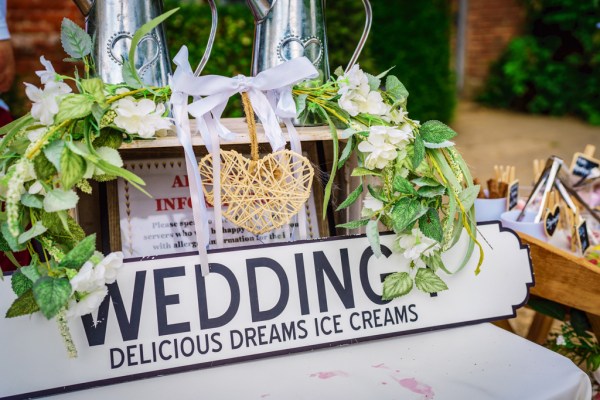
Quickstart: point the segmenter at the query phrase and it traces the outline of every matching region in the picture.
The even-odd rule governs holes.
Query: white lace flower
[[[364,153],[369,153],[365,160],[365,167],[369,169],[383,169],[388,163],[396,158],[397,151],[394,145],[386,142],[386,137],[387,136],[371,132],[367,140],[360,142],[358,146],[358,150]]]
[[[343,93],[338,101],[339,106],[344,110],[348,112],[352,116],[356,116],[360,112],[359,105],[361,103],[364,101],[364,97],[356,91],[350,91]]]
[[[337,81],[339,89],[337,93],[343,94],[349,91],[353,91],[358,89],[359,92],[366,95],[369,91],[369,87],[367,75],[361,70],[358,64],[355,64],[348,72],[338,77]]]
[[[97,271],[92,262],[88,261],[83,265],[78,272],[70,281],[73,292],[88,293],[98,290],[100,288],[105,286],[104,274]]]
[[[419,228],[413,228],[410,234],[399,234],[397,237],[397,243],[403,255],[406,259],[414,262],[417,267],[424,267],[425,265],[421,258],[433,255],[434,252],[440,249],[440,243],[424,235]]]
[[[94,313],[98,308],[107,294],[107,287],[103,285],[90,292],[89,292],[77,301],[73,298],[69,303],[66,313],[67,318],[74,318],[92,313]]]
[[[53,81],[56,81],[57,75],[53,66],[50,61],[46,60],[44,56],[41,56],[40,59],[41,64],[45,67],[45,70],[36,71],[36,73],[40,78],[42,84],[46,84]]]
[[[59,103],[64,94],[71,93],[71,88],[66,84],[62,82],[56,82],[50,81],[45,86],[43,90],[26,82],[26,95],[33,103],[31,111],[31,115],[45,125],[51,125],[54,121],[54,116],[59,112]]]
[[[369,217],[369,218],[379,211],[383,209],[384,205],[382,201],[374,197],[368,192],[363,200],[363,208],[361,211],[361,216],[364,217]]]
[[[366,97],[366,98],[362,96],[357,98],[359,100],[357,104],[360,113],[365,113],[375,115],[384,115],[389,112],[390,107],[384,103],[381,94],[377,91],[370,91]]]
[[[143,138],[148,138],[153,137],[158,130],[167,129],[171,128],[171,122],[166,118],[161,117],[165,110],[164,103],[157,104],[148,99],[142,99],[137,101],[132,97],[125,97],[117,102],[115,106],[115,111],[117,115],[114,120],[116,126],[132,134],[137,134]]]
[[[404,145],[413,137],[412,130],[409,124],[405,124],[405,125],[399,128],[379,125],[377,126],[372,126],[370,129],[370,134],[373,135],[373,134],[380,135],[385,137],[386,142],[397,146],[404,149]]]

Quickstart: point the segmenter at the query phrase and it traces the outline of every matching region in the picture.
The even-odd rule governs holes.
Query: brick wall
[[[525,11],[518,0],[468,0],[468,14],[467,19],[466,42],[465,76],[463,96],[469,98],[477,94],[487,78],[490,66],[501,54],[511,39],[520,32],[525,18]]]

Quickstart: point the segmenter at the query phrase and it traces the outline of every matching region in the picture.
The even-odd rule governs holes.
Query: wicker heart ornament
[[[250,103],[246,93],[242,93],[244,107],[249,128],[251,147],[251,160],[233,150],[220,152],[221,164],[220,186],[223,209],[222,214],[226,219],[254,234],[263,234],[289,223],[292,217],[299,212],[309,198],[314,171],[310,161],[305,157],[289,150],[278,151],[259,159],[255,124]],[[199,167],[204,193],[208,201],[212,204],[214,200],[212,155],[208,154],[200,160]]]

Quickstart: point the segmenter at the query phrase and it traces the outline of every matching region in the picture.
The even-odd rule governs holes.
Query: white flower
[[[395,146],[392,145],[386,142],[386,138],[384,135],[374,134],[370,134],[367,140],[360,142],[358,146],[358,150],[364,153],[369,153],[365,160],[365,167],[369,169],[383,169],[388,163],[396,158],[397,152]]]
[[[355,64],[348,72],[338,77],[337,81],[339,88],[338,93],[343,94],[349,91],[353,91],[357,89],[361,93],[366,95],[369,91],[368,77],[360,68],[358,64]]]
[[[123,265],[123,257],[124,257],[122,252],[115,252],[111,253],[98,263],[95,268],[98,274],[102,271],[103,278],[105,284],[110,284],[115,282],[120,269]]]
[[[377,126],[372,126],[370,129],[370,135],[376,134],[377,135],[385,136],[387,142],[397,146],[402,148],[405,146],[398,146],[398,145],[402,143],[406,144],[413,136],[412,132],[412,128],[407,123],[399,129],[398,128],[379,125]]]
[[[563,335],[558,335],[556,339],[556,344],[560,346],[562,346],[566,345],[566,341]]]
[[[40,56],[40,61],[45,68],[45,70],[36,71],[36,73],[40,78],[42,84],[46,84],[53,81],[56,81],[57,74],[56,74],[55,70],[50,61],[46,60],[44,56]]]
[[[369,218],[379,211],[383,209],[384,205],[382,201],[374,197],[368,192],[363,200],[363,208],[361,211],[361,216]]]
[[[66,84],[62,82],[55,82],[51,81],[46,84],[43,90],[40,89],[35,86],[25,82],[27,96],[33,103],[31,111],[31,115],[45,125],[51,125],[54,121],[54,116],[59,112],[59,103],[63,96],[64,95],[71,92],[71,88]]]
[[[98,290],[100,288],[105,286],[105,281],[103,272],[96,270],[92,262],[88,261],[83,265],[78,272],[70,281],[73,292],[88,293]]]
[[[149,138],[155,135],[156,131],[164,129],[170,129],[171,123],[168,119],[161,117],[165,110],[164,104],[155,104],[152,100],[146,99],[135,101],[133,97],[128,96],[116,102],[115,111],[117,115],[114,120],[115,125],[131,134],[137,134],[143,138]]]
[[[30,141],[30,142],[34,142],[38,140],[43,134],[47,132],[47,128],[45,127],[35,129],[27,131],[27,136]]]
[[[363,101],[364,97],[359,93],[355,91],[350,91],[343,93],[338,101],[339,106],[346,111],[352,116],[356,116],[360,112],[359,108],[359,104]]]
[[[66,312],[67,318],[73,318],[89,314],[95,312],[98,308],[107,294],[107,287],[103,285],[102,287],[99,287],[93,291],[88,293],[77,301],[73,299],[69,302],[69,306]]]
[[[424,267],[425,265],[421,258],[431,256],[434,252],[440,248],[440,243],[424,235],[419,228],[413,228],[410,234],[399,234],[397,237],[397,243],[403,255],[406,259],[414,262],[417,267]]]
[[[363,101],[359,101],[357,105],[360,113],[365,113],[375,115],[384,115],[388,112],[390,107],[385,104],[381,95],[378,91],[370,91],[366,97]]]

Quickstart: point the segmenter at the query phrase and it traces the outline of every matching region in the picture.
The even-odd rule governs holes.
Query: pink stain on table
[[[326,371],[318,372],[310,374],[310,377],[315,377],[319,379],[329,379],[338,376],[342,377],[346,377],[350,376],[346,372],[337,370],[339,371]]]
[[[433,399],[435,394],[430,386],[423,383],[419,382],[414,378],[407,378],[401,379],[394,377],[392,378],[397,381],[400,385],[409,390],[415,393],[422,394],[425,396],[425,399]]]

